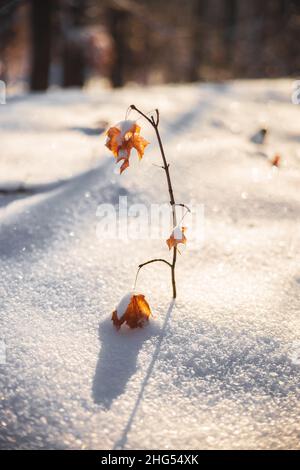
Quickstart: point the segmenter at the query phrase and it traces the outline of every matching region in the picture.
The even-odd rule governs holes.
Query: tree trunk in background
[[[216,73],[219,79],[229,78],[232,73],[230,65],[232,57],[233,41],[236,16],[236,6],[237,0],[195,0],[194,9],[194,16],[191,22],[191,35],[192,63],[189,78],[192,81],[203,79],[215,79]]]
[[[205,74],[205,78],[212,79],[215,74],[219,72],[220,79],[229,78],[225,75],[228,67],[227,60],[227,45],[225,41],[225,33],[228,27],[227,18],[227,1],[219,0],[210,0],[206,5],[205,18],[204,18],[206,30],[205,53],[204,60],[206,67]]]
[[[85,76],[86,59],[85,55],[84,46],[81,35],[81,30],[84,25],[86,4],[86,0],[78,0],[67,6],[64,17],[63,34],[63,39],[64,43],[63,50],[63,87],[80,87],[84,86]]]
[[[225,29],[223,32],[223,38],[226,45],[225,52],[225,61],[229,70],[231,75],[234,76],[233,64],[234,62],[234,46],[235,32],[237,17],[237,4],[238,0],[227,0],[225,7],[225,18],[226,16],[225,25]]]
[[[51,45],[52,19],[54,2],[53,0],[31,0],[31,19],[32,41],[32,58],[30,82],[30,89],[33,91],[43,91],[48,88],[49,72],[50,65]]]
[[[195,0],[194,4],[193,13],[193,18],[191,18],[191,65],[188,80],[192,82],[199,80],[200,76],[200,66],[203,60],[204,29],[204,24],[203,19],[205,8],[205,2],[202,0]]]
[[[124,86],[125,82],[126,55],[127,49],[126,45],[127,33],[127,22],[128,12],[120,9],[109,7],[107,13],[108,16],[109,30],[114,42],[114,58],[113,63],[111,69],[110,77],[111,83],[113,87],[120,87]]]
[[[287,22],[287,26],[284,31],[285,32],[284,37],[285,53],[286,71],[289,75],[293,75],[297,78],[299,78],[300,64],[300,52],[299,48],[300,40],[300,0],[296,0],[293,2],[289,2],[289,4],[284,6],[284,16]]]
[[[83,87],[85,79],[85,60],[83,48],[76,41],[72,42],[71,40],[65,43],[63,51],[63,87]]]
[[[12,40],[14,36],[13,26],[15,13],[17,8],[17,4],[13,3],[8,4],[4,8],[0,1],[0,7],[2,7],[1,15],[0,20],[1,18],[0,35],[0,80],[6,82],[7,82],[8,60],[7,62],[6,51],[7,47]]]
[[[288,52],[286,49],[285,38],[287,31],[281,27],[285,16],[284,3],[282,0],[265,0],[265,15],[263,29],[264,50],[263,51],[263,73],[271,77],[283,75],[287,72],[285,63]],[[274,57],[276,57],[276,61],[274,61]]]
[[[234,64],[236,74],[241,77],[251,77],[253,78],[263,76],[263,61],[264,39],[264,29],[265,7],[265,3],[260,0],[237,0],[237,24],[235,36],[235,53]]]

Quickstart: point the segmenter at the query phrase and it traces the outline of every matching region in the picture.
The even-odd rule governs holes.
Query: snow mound
[[[0,167],[0,339],[6,348],[6,363],[0,363],[0,444],[2,448],[107,449],[118,448],[241,449],[245,448],[276,449],[299,448],[300,419],[299,382],[300,295],[299,186],[300,173],[299,128],[299,108],[291,104],[292,83],[288,80],[231,82],[219,85],[203,84],[138,88],[93,93],[58,91],[12,99],[0,108],[1,144]],[[114,331],[110,317],[116,303],[132,285],[138,265],[154,257],[170,257],[164,240],[138,240],[98,239],[96,233],[98,204],[118,204],[119,195],[127,196],[129,203],[168,203],[165,176],[155,164],[160,164],[159,151],[150,127],[139,121],[150,144],[141,163],[133,155],[130,169],[119,177],[113,158],[105,147],[104,129],[118,121],[132,102],[146,111],[159,107],[161,115],[161,131],[170,166],[177,202],[203,204],[205,216],[205,238],[200,249],[187,240],[187,249],[177,261],[178,300],[172,303],[169,269],[161,263],[145,266],[139,275],[138,289],[146,295],[154,315],[145,329]],[[261,127],[269,130],[265,144],[257,144],[250,139]],[[276,153],[282,156],[282,166],[276,169],[268,161]]]

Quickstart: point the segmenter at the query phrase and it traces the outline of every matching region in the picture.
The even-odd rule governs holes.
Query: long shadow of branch
[[[99,336],[101,348],[93,382],[92,391],[92,395],[95,403],[99,405],[104,409],[108,410],[116,398],[125,392],[127,383],[132,375],[136,372],[137,366],[137,360],[139,351],[146,340],[154,336],[158,336],[158,340],[150,363],[145,376],[142,382],[139,394],[131,412],[128,421],[120,438],[113,448],[123,448],[127,442],[127,437],[143,397],[144,391],[150,378],[160,351],[162,342],[165,335],[166,328],[170,318],[174,304],[173,300],[169,306],[162,328],[158,331],[156,326],[151,324],[144,329],[140,329],[132,331],[124,328],[117,332],[112,327],[110,320],[106,320],[99,325]]]
[[[170,303],[165,319],[155,350],[153,354],[152,359],[147,370],[144,380],[142,381],[140,390],[136,401],[130,414],[129,418],[120,438],[115,444],[113,450],[120,449],[124,449],[128,439],[128,435],[132,427],[133,422],[137,413],[143,398],[144,392],[151,376],[154,368],[161,349],[161,345],[164,338],[166,329],[171,316],[171,315],[175,302],[174,298]]]
[[[95,403],[105,409],[109,409],[115,399],[123,393],[130,378],[137,371],[137,360],[139,351],[146,340],[158,333],[154,331],[155,325],[148,325],[145,329],[131,330],[124,328],[117,332],[113,327],[110,320],[106,320],[100,323],[99,328],[99,337],[101,348],[92,386],[92,395]]]

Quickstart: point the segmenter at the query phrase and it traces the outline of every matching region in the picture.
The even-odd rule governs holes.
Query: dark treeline
[[[164,0],[61,0],[0,0],[0,78],[6,80],[21,78],[27,82],[32,90],[46,90],[51,83],[63,86],[81,86],[92,77],[106,77],[114,87],[122,86],[128,82],[150,83],[194,81],[199,80],[222,80],[235,77],[257,78],[262,77],[297,76],[300,71],[300,0]]]

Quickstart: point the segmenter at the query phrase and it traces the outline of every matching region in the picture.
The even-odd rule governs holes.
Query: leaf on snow
[[[127,294],[121,301],[119,305],[112,315],[112,319],[114,326],[119,330],[123,323],[125,323],[131,328],[142,328],[149,319],[151,312],[148,302],[145,299],[144,295],[140,294],[135,295],[131,294],[132,295]]]
[[[281,156],[277,154],[275,154],[273,158],[270,161],[271,165],[276,167],[280,167],[281,163]]]

